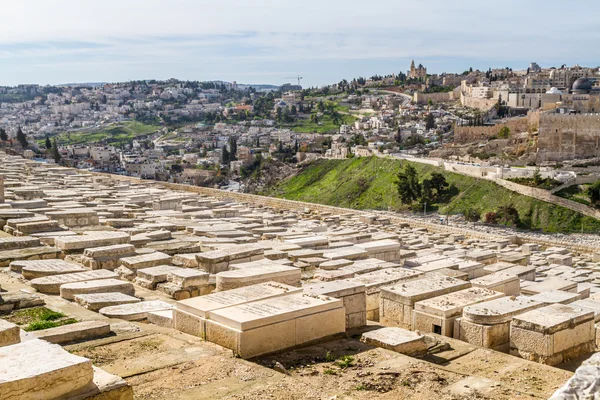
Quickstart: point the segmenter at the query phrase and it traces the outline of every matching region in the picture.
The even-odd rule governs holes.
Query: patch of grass
[[[72,324],[77,322],[77,320],[73,318],[67,318],[69,319],[64,319],[56,321],[36,321],[31,323],[23,329],[28,332],[33,331],[43,330],[57,327],[65,325]]]
[[[327,369],[322,372],[326,375],[336,375],[338,374],[337,371],[331,369]]]
[[[325,360],[328,362],[332,362],[335,361],[335,358],[331,351],[327,351],[325,356]]]
[[[56,312],[44,307],[36,307],[16,311],[11,314],[2,318],[17,325],[25,325],[40,321],[45,322],[51,321],[55,321],[65,317],[65,314],[60,312]]]
[[[409,211],[411,207],[402,203],[397,191],[397,176],[405,161],[373,157],[342,160],[319,160],[309,165],[296,175],[265,190],[262,194],[293,200],[364,210],[382,210]],[[449,172],[440,167],[417,163],[410,163],[417,170],[420,181],[430,177],[433,172],[441,172],[449,184],[457,187],[457,194],[437,204],[427,204],[427,210],[436,210],[442,214],[462,214],[467,210],[472,210],[482,216],[491,211],[497,211],[499,207],[513,204],[518,211],[523,227],[533,230],[540,230],[551,233],[560,232],[583,232],[597,233],[600,229],[600,221],[563,207],[554,205],[518,194],[489,181]]]
[[[360,384],[355,387],[355,390],[359,391],[363,391],[368,390],[368,387],[367,386],[363,384]]]
[[[590,206],[591,202],[588,194],[587,193],[587,188],[591,185],[574,185],[563,189],[555,193],[557,196]]]
[[[158,350],[160,346],[164,341],[160,339],[152,338],[150,339],[144,340],[139,342],[138,345],[142,350],[150,351],[153,350]]]
[[[335,363],[338,367],[342,369],[346,369],[353,366],[354,364],[354,357],[346,355],[338,359]]]

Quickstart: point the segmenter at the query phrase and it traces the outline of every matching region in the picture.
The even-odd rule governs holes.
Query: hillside
[[[128,121],[126,122],[116,123],[102,128],[98,128],[83,130],[72,132],[61,133],[56,136],[57,140],[60,145],[90,144],[94,143],[105,142],[111,145],[118,146],[131,143],[137,136],[144,136],[158,131],[161,127],[157,125],[150,125],[135,121]],[[43,146],[45,139],[40,139],[38,142],[39,145]]]
[[[401,203],[396,186],[396,177],[402,166],[402,161],[373,157],[342,160],[320,160],[309,165],[292,177],[266,189],[263,194],[294,200],[365,210],[365,209],[407,211],[411,208]],[[428,206],[428,210],[436,210],[442,214],[460,214],[469,209],[475,210],[483,217],[487,212],[496,211],[502,206],[513,205],[518,210],[522,228],[547,232],[582,232],[597,233],[600,229],[600,221],[573,211],[512,192],[492,182],[447,172],[441,168],[417,163],[411,163],[418,172],[420,180],[426,179],[434,172],[440,172],[445,176],[448,183],[455,186],[457,190],[443,203]]]

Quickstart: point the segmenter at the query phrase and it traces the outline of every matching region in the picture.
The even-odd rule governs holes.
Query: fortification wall
[[[550,114],[542,114],[540,121],[539,128],[537,162],[564,161],[562,160],[589,158],[600,156],[600,114],[580,114],[572,115]]]
[[[510,129],[511,133],[517,133],[526,132],[530,130],[537,130],[539,126],[540,113],[536,111],[530,111],[526,117],[512,119],[503,124],[500,124],[492,126],[459,126],[455,127],[454,140],[456,144],[462,144],[482,141],[486,141],[491,137],[497,137],[500,130],[501,129],[506,126]]]
[[[466,96],[461,92],[460,100],[462,105],[467,107],[474,108],[484,111],[488,111],[492,108],[497,104],[497,99],[477,98],[469,96]]]
[[[454,92],[432,93],[426,93],[416,92],[413,97],[414,102],[418,104],[427,104],[430,99],[434,103],[452,101],[456,99]]]

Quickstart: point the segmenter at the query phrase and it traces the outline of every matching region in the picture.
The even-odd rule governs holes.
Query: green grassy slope
[[[295,176],[268,189],[264,194],[288,199],[357,209],[394,210],[408,210],[408,206],[401,204],[395,184],[396,177],[402,166],[402,161],[372,157],[343,160],[320,160],[311,164]],[[459,192],[443,203],[428,206],[444,214],[459,214],[468,209],[474,209],[483,216],[490,211],[497,211],[500,206],[513,204],[518,211],[524,226],[531,229],[549,232],[581,232],[583,226],[584,232],[600,232],[600,221],[573,211],[512,192],[492,182],[447,172],[441,168],[412,162],[419,174],[420,181],[426,178],[433,172],[440,172],[444,174],[448,182],[456,186]]]
[[[161,127],[157,125],[149,125],[135,121],[117,123],[101,129],[92,129],[83,131],[64,133],[59,134],[56,136],[58,144],[62,145],[89,144],[105,141],[110,144],[118,146],[124,144],[130,143],[134,138],[152,133],[158,131]],[[44,144],[45,139],[38,141],[40,145]]]

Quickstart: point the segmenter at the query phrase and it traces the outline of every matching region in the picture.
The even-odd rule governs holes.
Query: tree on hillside
[[[50,150],[52,148],[52,144],[48,136],[46,136],[45,142],[45,146],[47,150]],[[57,139],[53,140],[56,141],[56,140]]]
[[[507,139],[510,135],[511,131],[509,130],[511,129],[506,126],[504,126],[499,130],[498,134],[498,138],[503,139]]]
[[[5,129],[4,128],[0,128],[0,141],[8,141],[8,136]]]
[[[230,154],[225,145],[224,145],[222,149],[222,165],[227,166],[229,165],[230,159]]]
[[[58,148],[57,142],[55,137],[51,146],[51,153],[53,158],[57,164],[60,163],[61,158],[62,158]],[[49,142],[49,140],[47,137],[47,142]]]
[[[435,127],[435,121],[434,117],[432,113],[428,113],[425,120],[426,124],[426,130],[434,129]]]
[[[516,226],[520,223],[520,219],[518,211],[513,204],[503,206],[499,207],[497,214],[499,218],[499,223],[510,226]]]
[[[416,170],[413,166],[409,164],[405,164],[403,170],[398,174],[397,189],[403,204],[410,204],[421,196],[421,187],[418,178],[418,174]]]
[[[590,203],[595,206],[596,206],[600,205],[600,180],[595,182],[595,183],[588,187],[587,192],[588,195],[590,199]]]
[[[23,148],[26,148],[28,145],[28,141],[26,136],[22,130],[21,127],[19,127],[17,133],[16,138]]]
[[[237,159],[237,137],[233,136],[232,135],[229,139],[230,149],[231,149],[230,154],[230,161],[236,161]]]

